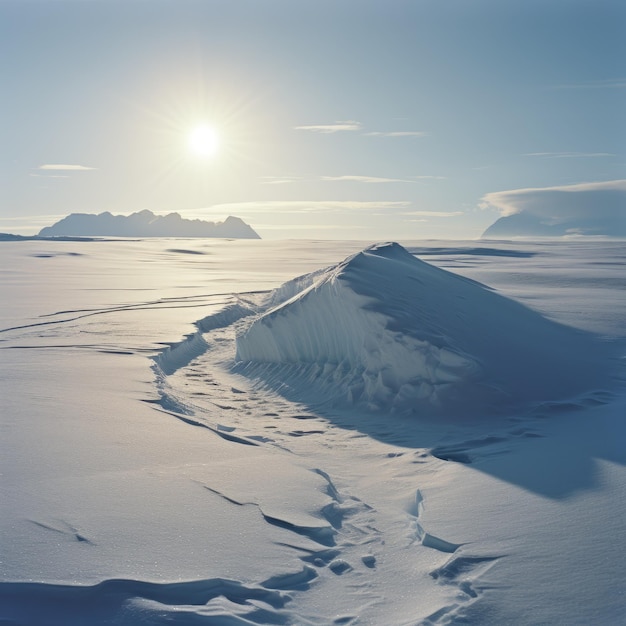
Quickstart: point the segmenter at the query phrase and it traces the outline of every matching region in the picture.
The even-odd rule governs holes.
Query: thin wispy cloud
[[[0,231],[9,231],[14,234],[31,235],[37,232],[46,226],[49,226],[66,216],[66,214],[49,214],[47,215],[41,215],[23,216],[25,215],[5,217],[0,216]]]
[[[270,212],[275,213],[302,213],[352,211],[367,211],[387,209],[400,209],[409,207],[412,203],[408,201],[361,201],[339,200],[283,200],[279,201],[259,201],[219,204],[203,208],[186,210],[185,213],[222,214],[245,214]]]
[[[264,177],[260,178],[261,184],[274,185],[279,185],[288,184],[300,181],[307,181],[342,182],[351,182],[368,184],[391,183],[414,183],[419,180],[442,180],[446,178],[442,176],[416,176],[408,178],[399,178],[356,175],[338,175],[336,176],[321,176],[317,178],[309,179],[298,177],[292,177],[288,176],[282,177]]]
[[[46,174],[42,174],[30,173],[30,176],[33,177],[49,179],[54,178],[69,178],[69,175],[64,175]]]
[[[327,134],[349,131],[354,132],[363,130],[363,124],[354,120],[348,120],[346,121],[338,121],[328,124],[302,125],[294,127],[295,130],[302,130],[312,132]],[[360,134],[366,136],[389,137],[423,137],[429,135],[427,131],[405,130],[397,131],[374,131],[360,132]]]
[[[617,156],[613,153],[599,152],[536,152],[534,153],[527,153],[523,156],[547,158],[592,158],[612,157]]]
[[[362,133],[367,136],[392,137],[421,137],[428,136],[430,133],[423,131],[388,131],[390,132],[382,131],[370,131],[370,132]]]
[[[413,182],[412,180],[404,179],[381,177],[350,175],[344,175],[340,176],[322,176],[320,180],[325,181],[348,182],[354,182],[370,184],[385,183],[408,183]]]
[[[454,211],[450,212],[442,211],[438,211],[418,210],[416,211],[403,212],[402,215],[409,216],[424,218],[450,218],[459,216],[464,214],[462,211]]]
[[[261,184],[273,185],[277,185],[288,184],[293,183],[301,179],[299,177],[287,176],[281,177],[261,177]]]
[[[325,134],[330,134],[338,132],[353,131],[357,131],[361,130],[362,126],[360,122],[352,120],[345,121],[338,121],[328,124],[305,125],[293,127],[297,130],[300,130]]]
[[[0,216],[0,224],[5,223],[23,222],[27,221],[30,223],[48,225],[63,218],[67,214],[49,214],[51,215],[15,216]]]
[[[98,168],[95,168],[81,165],[69,164],[43,164],[36,169],[41,170],[66,171],[83,171],[94,170]]]
[[[311,227],[311,224],[270,224],[260,223],[256,228],[261,231],[288,231],[301,230],[310,231]],[[315,229],[320,230],[337,231],[337,226],[333,224],[315,224]],[[351,225],[350,230],[362,230],[367,227],[363,225]]]

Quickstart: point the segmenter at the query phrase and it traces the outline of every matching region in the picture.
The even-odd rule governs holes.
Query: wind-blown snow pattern
[[[604,375],[605,348],[593,338],[580,331],[556,323],[474,281],[443,270],[418,259],[397,243],[373,245],[330,268],[290,282],[275,292],[271,307],[257,318],[237,339],[237,369],[301,400],[312,396],[338,406],[356,405],[374,411],[454,413],[462,409],[464,415],[500,409],[506,406],[573,395],[587,388]]]
[[[406,242],[410,253],[390,243],[360,251],[361,242],[181,240],[72,241],[66,240],[9,241],[0,247],[0,292],[0,428],[2,432],[0,546],[0,623],[36,626],[184,625],[249,624],[384,626],[471,624],[477,626],[556,624],[621,625],[626,609],[624,565],[626,505],[626,245],[588,240],[520,242]],[[484,420],[482,410],[522,403]],[[421,416],[454,409],[452,419]],[[237,336],[240,356],[248,349],[250,359],[235,362]]]

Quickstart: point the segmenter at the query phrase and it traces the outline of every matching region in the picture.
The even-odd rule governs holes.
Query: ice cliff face
[[[274,306],[258,317],[237,339],[238,369],[289,395],[308,401],[325,401],[337,405],[358,405],[368,409],[417,412],[482,412],[525,401],[546,399],[578,392],[599,371],[600,349],[591,339],[571,329],[556,324],[477,283],[429,265],[416,258],[397,243],[374,245],[329,269],[288,283],[274,294]]]

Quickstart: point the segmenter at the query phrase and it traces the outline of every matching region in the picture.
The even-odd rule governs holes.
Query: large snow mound
[[[355,405],[371,410],[406,412],[484,412],[518,404],[576,395],[604,379],[607,360],[603,345],[590,335],[556,323],[474,281],[456,275],[419,260],[397,243],[373,245],[328,269],[291,281],[275,292],[268,308],[237,336],[237,369],[292,397],[319,402],[320,397],[336,406]]]

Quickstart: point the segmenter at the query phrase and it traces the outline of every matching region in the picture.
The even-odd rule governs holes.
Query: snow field
[[[524,369],[504,369],[498,382],[516,401],[488,416],[433,411],[429,418],[336,400],[343,381],[317,373],[305,383],[292,363],[236,364],[237,339],[274,312],[287,335],[327,302],[312,287],[309,300],[297,295],[326,275],[320,269],[363,247],[354,243],[156,242],[27,244],[3,249],[5,302],[0,340],[3,429],[0,618],[12,624],[399,624],[616,624],[624,613],[622,555],[624,508],[624,376],[613,354],[624,355],[623,247],[492,243],[481,251],[473,244],[416,244],[435,264],[498,287],[534,308],[527,329],[545,331],[541,347],[530,346],[521,364],[552,375],[536,354],[570,368],[560,349],[572,338],[571,369],[581,376],[554,394],[557,376],[530,388],[544,392],[523,396]],[[486,315],[491,305],[509,313],[512,329],[521,318],[520,307],[505,308],[499,299],[479,300],[487,308],[465,306],[463,325],[427,301],[428,293],[458,295],[464,284],[488,294],[485,288],[423,267],[427,286],[412,303],[425,317],[413,328],[406,317],[408,289],[390,291],[385,266],[413,265],[381,250],[344,272],[339,296],[356,310],[363,301],[369,307],[353,327],[390,333],[389,359],[401,351],[400,336],[458,352],[468,324],[507,339]],[[503,344],[462,343],[462,355],[480,362],[482,377],[502,350]],[[546,315],[602,334],[601,349],[594,337],[544,321]],[[315,271],[271,294],[267,291],[298,274]],[[587,366],[597,359],[611,365],[610,375]],[[286,385],[271,382],[279,370]],[[520,351],[522,340],[503,345]],[[258,343],[262,357],[270,339]],[[380,279],[369,280],[373,263]]]

